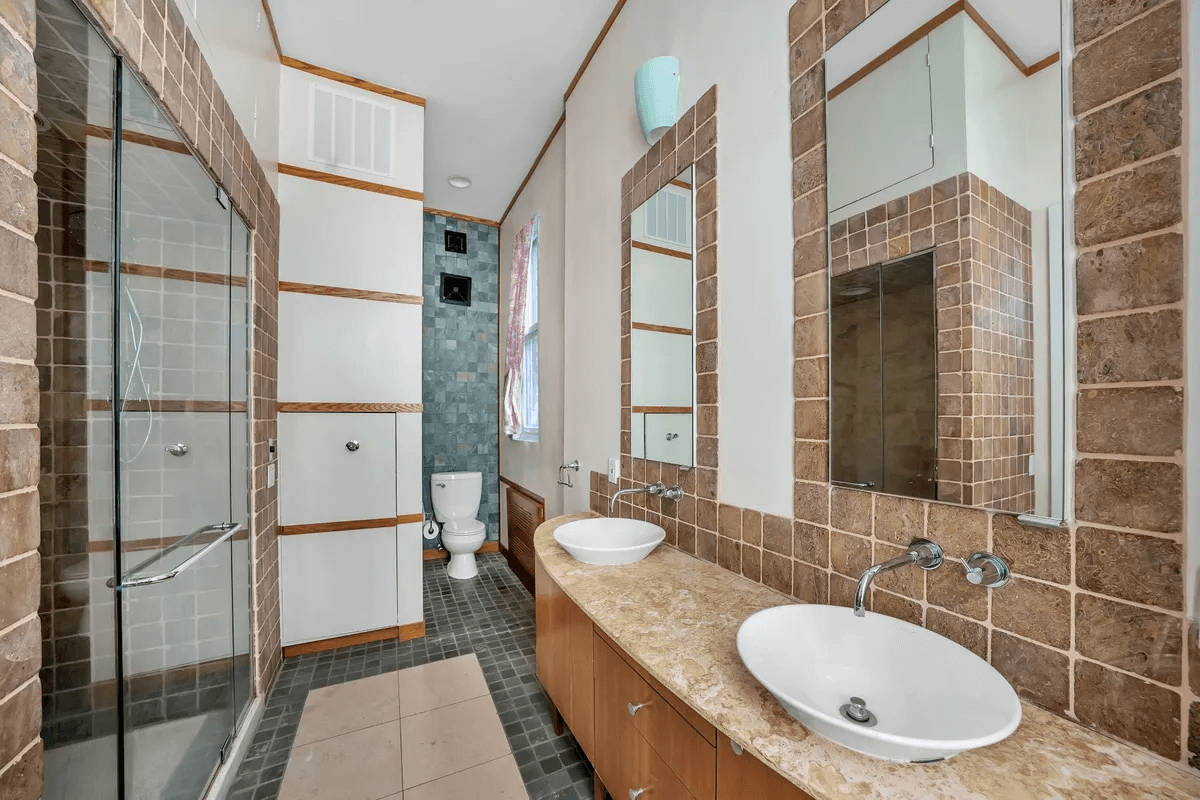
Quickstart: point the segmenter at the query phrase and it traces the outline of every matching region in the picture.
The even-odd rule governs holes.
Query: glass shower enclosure
[[[46,798],[197,800],[205,793],[251,699],[248,386],[250,230],[153,99],[70,0],[37,0],[39,271],[37,363],[41,390],[42,672]]]

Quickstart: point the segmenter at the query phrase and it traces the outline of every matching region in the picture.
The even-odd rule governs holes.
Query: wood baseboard
[[[283,647],[283,657],[288,658],[301,655],[317,653],[360,644],[395,639],[405,641],[425,637],[425,622],[423,621],[343,636],[286,646]]]
[[[423,560],[447,560],[450,556],[449,552],[443,549],[432,548],[423,550]],[[487,540],[477,552],[479,554],[499,552],[501,549],[498,541]]]

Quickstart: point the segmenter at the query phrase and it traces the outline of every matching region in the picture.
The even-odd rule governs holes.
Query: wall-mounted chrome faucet
[[[939,545],[927,539],[917,538],[910,543],[908,551],[902,556],[872,566],[866,570],[860,578],[856,590],[853,609],[855,615],[861,617],[865,616],[866,595],[873,580],[878,574],[896,569],[911,564],[918,566],[926,570],[933,570],[940,566],[944,559],[943,551]]]
[[[618,499],[622,496],[634,494],[648,494],[654,496],[659,496],[671,500],[679,500],[683,493],[682,489],[679,485],[668,487],[660,481],[645,487],[619,490],[611,496],[610,501],[609,515],[612,516],[615,512],[615,505]]]
[[[970,583],[988,588],[999,588],[1007,584],[1010,579],[1010,569],[1006,562],[1000,557],[990,553],[978,552],[966,559],[958,559],[966,571],[966,578]]]

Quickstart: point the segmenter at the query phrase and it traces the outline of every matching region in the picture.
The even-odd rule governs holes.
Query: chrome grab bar
[[[240,523],[220,523],[204,526],[167,547],[136,566],[128,572],[119,585],[115,585],[115,578],[110,578],[105,584],[110,588],[115,588],[119,591],[130,588],[156,584],[170,580],[189,568],[221,544],[229,539],[243,527]],[[219,537],[169,571],[155,575],[138,578],[130,577],[151,564],[162,559],[172,552],[188,545],[200,536],[218,532],[222,533]]]
[[[848,481],[830,480],[831,484],[842,487],[853,488],[858,488],[863,489],[875,487],[875,482],[854,482]]]

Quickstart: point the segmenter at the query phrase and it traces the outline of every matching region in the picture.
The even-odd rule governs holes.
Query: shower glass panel
[[[120,329],[118,376],[119,476],[126,701],[126,779],[129,797],[199,798],[221,758],[220,753],[235,724],[232,542],[225,536],[232,516],[231,315],[231,216],[212,181],[136,79],[126,72],[123,87],[123,129],[120,153],[121,268],[115,299]]]
[[[46,800],[117,800],[120,790],[118,655],[113,591],[104,584],[112,576],[115,533],[111,407],[112,317],[108,310],[114,220],[112,128],[117,58],[68,0],[38,0],[35,55],[38,94],[37,155],[39,290],[36,306],[37,352],[40,392],[41,601],[39,610],[43,660],[41,671]]]
[[[41,387],[43,587],[41,609],[46,800],[197,800],[204,795],[253,696],[251,673],[248,396],[250,231],[155,102],[70,0],[37,0],[39,271],[37,364]]]

